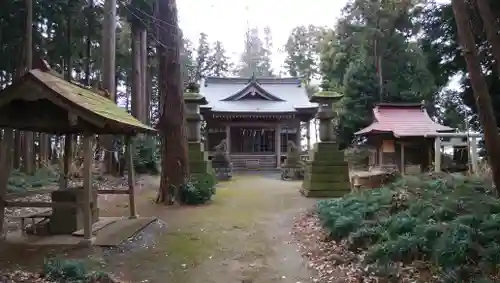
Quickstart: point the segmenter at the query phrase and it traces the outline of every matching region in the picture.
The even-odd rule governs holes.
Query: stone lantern
[[[316,117],[319,121],[319,135],[320,141],[325,142],[331,142],[336,140],[335,135],[335,128],[333,122],[334,118],[336,118],[337,114],[334,110],[334,104],[342,99],[343,95],[332,91],[323,91],[315,94],[311,97],[310,101],[318,103],[319,107]]]
[[[200,105],[207,105],[208,103],[204,96],[199,93],[199,87],[197,84],[191,83],[187,88],[184,94],[185,107],[186,111],[187,133],[189,143],[190,142],[201,142],[201,125],[202,117],[200,113]]]
[[[186,89],[184,96],[186,115],[186,125],[188,144],[188,155],[191,174],[202,173],[212,173],[211,164],[208,158],[208,154],[204,149],[204,145],[201,140],[201,125],[202,117],[200,113],[200,105],[206,105],[208,103],[204,96],[199,93],[199,85],[191,82]]]
[[[333,123],[333,119],[338,115],[334,108],[334,104],[342,99],[343,95],[332,91],[322,91],[313,95],[309,101],[318,103],[318,111],[315,117],[319,120],[319,137],[320,139],[310,153],[310,160],[306,166],[304,176],[301,192],[304,196],[311,197],[340,197],[350,192],[350,188],[348,164],[344,159],[344,153],[338,149],[335,132],[336,128]]]

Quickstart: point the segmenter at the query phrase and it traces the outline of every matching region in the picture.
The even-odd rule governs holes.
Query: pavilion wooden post
[[[5,234],[3,230],[4,226],[5,216],[5,195],[6,195],[8,179],[10,174],[11,166],[11,158],[12,154],[11,152],[11,148],[13,144],[14,134],[12,129],[5,129],[0,149],[0,236],[3,240],[5,238]]]
[[[89,246],[93,244],[92,225],[92,211],[93,205],[98,205],[93,203],[92,198],[93,193],[92,182],[92,168],[93,158],[92,141],[94,136],[90,134],[85,134],[83,140],[83,146],[84,162],[83,171],[83,195],[84,193],[83,202],[83,226],[84,234],[82,244]]]
[[[276,165],[277,168],[281,168],[281,124],[278,123],[276,126],[275,131],[275,142],[277,162]]]
[[[436,136],[434,142],[434,171],[437,172],[441,172],[441,138],[438,136]]]
[[[126,136],[125,139],[127,165],[128,171],[127,169],[128,182],[129,192],[128,190],[129,200],[129,210],[130,212],[129,219],[136,219],[137,217],[136,209],[135,194],[135,176],[133,163],[132,148],[133,145],[131,136]]]

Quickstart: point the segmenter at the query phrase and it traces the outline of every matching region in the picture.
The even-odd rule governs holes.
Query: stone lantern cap
[[[201,105],[207,105],[208,103],[207,99],[202,95],[198,93],[185,92],[184,95],[184,101],[187,103],[191,103]]]
[[[333,91],[321,91],[312,95],[309,102],[313,102],[321,104],[325,104],[334,103],[338,101],[343,98],[343,94],[338,93]]]
[[[201,105],[207,105],[208,101],[206,99],[203,95],[199,93],[199,85],[194,83],[190,83],[192,84],[189,84],[184,94],[184,101],[187,103],[191,103]]]

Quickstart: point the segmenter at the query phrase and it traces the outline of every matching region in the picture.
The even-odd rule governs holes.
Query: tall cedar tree
[[[497,189],[497,195],[500,191],[500,136],[498,132],[496,120],[493,109],[492,103],[487,84],[482,74],[480,62],[478,58],[473,34],[470,28],[470,18],[467,5],[464,0],[452,0],[452,5],[456,21],[459,38],[461,42],[463,54],[466,61],[467,67],[477,106],[482,126],[484,130],[484,136],[488,157],[492,170],[494,183]]]
[[[492,8],[488,0],[476,0],[477,6],[482,19],[487,39],[491,45],[491,50],[496,61],[496,65],[498,72],[499,77],[500,75],[500,35],[498,34],[497,19],[493,13]]]
[[[180,59],[181,37],[180,30],[178,26],[177,9],[175,0],[158,0],[157,5],[158,5],[159,31],[158,29],[159,37],[158,52],[159,58],[159,93],[161,101],[161,114],[158,126],[162,136],[162,159],[161,182],[158,194],[157,201],[165,204],[180,203],[180,190],[189,174],[187,146],[187,139],[185,131],[185,114],[181,73]]]

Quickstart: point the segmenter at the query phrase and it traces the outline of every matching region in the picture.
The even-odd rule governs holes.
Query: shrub
[[[136,173],[141,174],[159,174],[159,157],[158,146],[156,140],[152,137],[143,137],[135,139],[134,144],[133,159],[134,169]]]
[[[88,276],[88,272],[83,262],[74,260],[57,259],[53,259],[45,262],[43,269],[43,274],[47,279],[52,280],[58,282],[85,282]]]
[[[107,274],[103,272],[92,272],[87,269],[85,265],[82,261],[75,260],[59,259],[53,259],[45,262],[43,269],[42,275],[49,280],[56,282],[67,283],[76,283],[99,282],[115,282],[115,280],[110,280],[111,277]]]
[[[58,180],[58,172],[52,168],[44,167],[35,171],[33,175],[28,175],[18,170],[13,170],[10,175],[7,186],[8,192],[21,192],[27,190],[38,188],[52,184],[56,183]]]
[[[418,260],[430,261],[436,268],[436,272],[442,282],[459,282],[481,280],[499,272],[500,262],[500,201],[494,196],[491,184],[482,182],[476,178],[469,178],[457,175],[425,175],[417,177],[404,177],[382,188],[350,194],[340,199],[318,201],[317,210],[322,224],[334,240],[346,240],[349,249],[354,250],[363,249],[366,253],[364,264],[374,264],[383,267],[399,262],[408,263]]]
[[[204,204],[210,201],[216,190],[215,187],[216,181],[213,174],[205,173],[203,174],[193,174],[181,189],[181,201],[186,204],[195,205]]]

